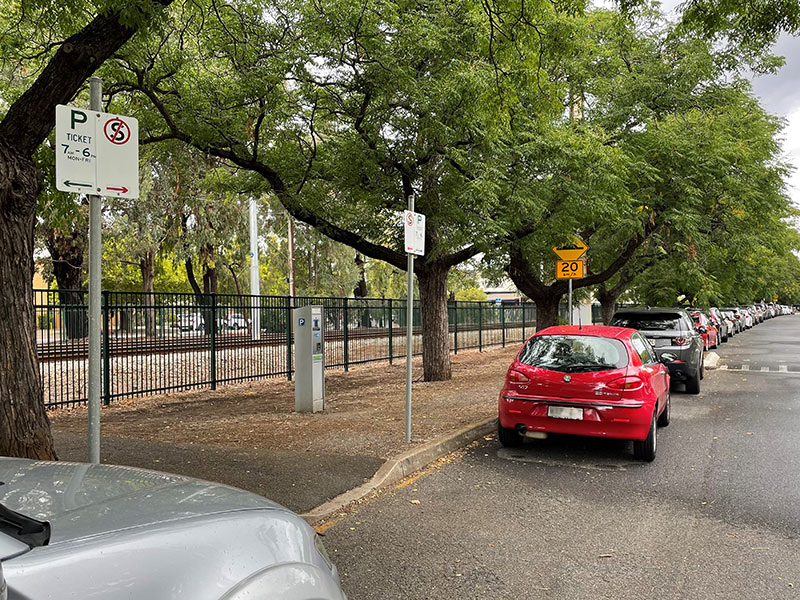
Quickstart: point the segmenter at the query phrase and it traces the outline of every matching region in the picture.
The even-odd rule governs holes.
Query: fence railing
[[[406,358],[406,299],[252,296],[217,294],[201,296],[173,293],[102,292],[102,396],[106,404],[118,399],[205,387],[213,389],[224,383],[282,376],[291,379],[294,370],[291,308],[316,303],[325,306],[325,368],[348,368],[355,364]],[[47,408],[76,405],[88,401],[88,308],[86,291],[34,290],[37,327],[37,347]],[[534,332],[536,317],[534,304],[454,301],[447,303],[451,351],[519,343]],[[423,353],[419,308],[415,301],[412,346],[414,356]],[[253,335],[252,322],[259,323],[257,335]]]

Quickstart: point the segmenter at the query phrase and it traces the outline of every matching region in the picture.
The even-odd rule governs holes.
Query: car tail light
[[[684,337],[677,337],[673,339],[673,341],[676,346],[684,346],[689,344],[689,339]]]
[[[521,383],[528,382],[531,380],[527,376],[520,372],[513,369],[509,371],[508,377],[509,381],[516,383]]]
[[[645,383],[639,376],[623,376],[606,383],[607,387],[615,390],[630,391],[641,389]]]

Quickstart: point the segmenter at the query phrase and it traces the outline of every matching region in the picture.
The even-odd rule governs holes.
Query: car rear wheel
[[[648,436],[642,441],[634,441],[634,454],[636,458],[648,462],[652,462],[656,456],[657,444],[657,423],[655,411],[654,411]]]
[[[515,429],[504,428],[498,421],[498,437],[501,444],[505,447],[517,447],[521,445],[523,441],[523,439]]]
[[[686,380],[686,392],[690,394],[695,394],[695,395],[700,393],[700,387],[701,371],[697,371],[699,372],[693,377]]]
[[[671,395],[668,389],[667,394],[666,406],[658,418],[657,424],[661,427],[665,427],[670,424],[671,410]]]

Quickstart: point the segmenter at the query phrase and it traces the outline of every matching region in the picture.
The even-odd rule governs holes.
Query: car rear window
[[[591,336],[548,335],[533,337],[525,344],[518,360],[523,364],[549,370],[573,373],[610,370],[625,367],[628,363],[627,350],[620,340]]]
[[[616,315],[612,319],[610,325],[614,326],[644,330],[681,330],[680,324],[681,320],[680,315],[673,313],[645,313],[639,314],[625,313]]]

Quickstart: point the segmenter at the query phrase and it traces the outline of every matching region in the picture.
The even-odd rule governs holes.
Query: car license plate
[[[547,413],[548,417],[561,419],[582,420],[583,418],[583,409],[581,408],[554,406],[548,406]]]
[[[669,346],[671,342],[671,340],[670,339],[666,339],[660,338],[662,339],[655,338],[657,339],[651,339],[651,342],[654,347],[662,347]]]

